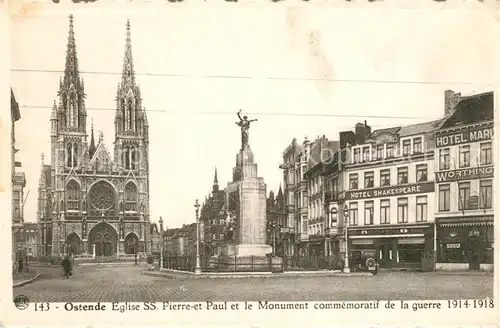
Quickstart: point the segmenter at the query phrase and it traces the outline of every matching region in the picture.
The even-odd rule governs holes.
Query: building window
[[[407,184],[408,182],[408,167],[399,167],[398,170],[398,184]]]
[[[364,220],[365,225],[373,225],[374,221],[374,217],[373,213],[374,209],[374,202],[372,201],[365,201],[365,216]]]
[[[418,154],[423,152],[422,149],[422,137],[418,137],[413,139],[413,152],[414,154]]]
[[[427,220],[427,196],[417,196],[416,201],[416,221],[419,222],[423,222]]]
[[[470,165],[470,145],[464,145],[459,147],[459,167],[469,167]]]
[[[450,149],[448,148],[444,148],[439,150],[439,169],[442,170],[446,170],[450,169]]]
[[[403,140],[402,146],[403,148],[403,156],[408,156],[410,153],[411,144],[411,140],[407,139],[409,140]]]
[[[470,182],[461,182],[463,183],[459,183],[459,201],[458,206],[459,210],[466,210],[470,209]]]
[[[486,142],[488,143],[481,143],[480,146],[480,159],[481,165],[488,165],[492,164],[492,143],[490,142]]]
[[[358,204],[357,202],[353,202],[349,204],[349,225],[353,226],[357,226],[358,224]]]
[[[384,199],[380,201],[380,224],[389,224],[390,222],[390,200],[388,199]]]
[[[390,158],[393,157],[394,157],[394,145],[387,145],[386,150],[386,157]]]
[[[130,182],[126,185],[125,190],[125,210],[128,211],[137,211],[137,188],[135,184],[131,182]]]
[[[372,171],[368,172],[365,172],[364,175],[364,188],[373,188],[374,186],[374,172]]]
[[[353,163],[359,163],[360,161],[360,150],[359,148],[355,148],[353,151]]]
[[[363,147],[362,153],[363,151],[363,161],[366,162],[366,161],[370,161],[370,147],[368,146],[364,147]]]
[[[481,180],[480,183],[480,208],[487,209],[491,209],[492,207],[492,194],[493,196],[492,189],[492,181],[494,180]]]
[[[378,145],[376,149],[376,157],[377,159],[381,159],[383,158],[383,154],[384,146],[382,145]]]
[[[438,207],[439,212],[443,212],[450,211],[450,184],[443,184],[439,185],[439,209]]]
[[[408,221],[408,198],[398,198],[398,223],[407,223]]]
[[[380,173],[380,186],[389,186],[390,184],[390,170],[388,169],[384,170],[381,170]]]
[[[350,174],[349,178],[350,180],[349,185],[349,189],[358,189],[358,174],[356,173],[354,174]]]
[[[303,234],[307,234],[308,230],[308,223],[306,219],[304,218],[303,217],[302,226],[302,232]]]
[[[422,182],[427,181],[427,164],[421,164],[416,166],[416,181],[418,182]]]
[[[80,209],[80,190],[78,183],[74,180],[70,180],[67,185],[66,187],[67,197],[67,209],[69,210],[76,211]]]

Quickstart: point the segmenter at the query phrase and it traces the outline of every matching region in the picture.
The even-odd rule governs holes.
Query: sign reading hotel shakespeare
[[[486,127],[485,125],[479,126],[472,126],[463,131],[452,133],[442,132],[442,136],[439,132],[436,135],[436,147],[446,147],[465,143],[476,142],[484,141],[492,139],[493,135],[493,124],[488,124]]]
[[[446,171],[436,172],[435,174],[436,178],[436,182],[440,183],[441,182],[445,182],[467,180],[479,179],[492,178],[494,175],[494,166],[487,166],[483,167],[478,167],[461,169]]]
[[[348,200],[364,199],[395,196],[434,192],[434,182],[427,182],[425,183],[413,184],[401,186],[387,187],[368,189],[358,190],[354,190],[346,191],[345,195],[345,199]]]

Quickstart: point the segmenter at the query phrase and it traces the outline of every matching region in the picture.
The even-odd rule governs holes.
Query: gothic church
[[[87,130],[87,115],[85,105],[84,81],[79,74],[73,22],[74,17],[70,16],[68,41],[64,75],[59,84],[58,103],[54,102],[51,117],[51,165],[45,165],[42,158],[42,170],[39,184],[38,207],[39,240],[41,247],[39,254],[43,256],[59,256],[63,254],[73,254],[77,257],[123,257],[148,254],[152,251],[148,247],[150,236],[149,197],[149,129],[146,113],[142,105],[140,89],[135,80],[131,45],[130,24],[127,20],[126,29],[126,42],[122,76],[117,88],[115,121],[115,135],[113,156],[108,150],[101,132],[96,143],[92,124],[89,144]]]

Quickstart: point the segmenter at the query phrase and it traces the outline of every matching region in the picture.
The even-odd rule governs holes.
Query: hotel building
[[[436,269],[447,270],[493,270],[493,262],[494,236],[493,189],[494,169],[492,140],[493,136],[493,92],[464,97],[450,90],[445,92],[446,104],[448,113],[447,118],[435,135],[436,143],[435,153],[436,207],[437,254]]]
[[[439,128],[442,120],[419,124],[375,130],[369,133],[363,141],[347,147],[348,157],[343,173],[343,195],[338,211],[342,216],[346,205],[348,210],[348,231],[349,251],[364,250],[374,250],[381,268],[420,268],[423,256],[431,256],[434,252],[434,163],[434,131]]]

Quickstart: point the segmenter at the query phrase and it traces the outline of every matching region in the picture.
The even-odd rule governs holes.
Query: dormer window
[[[403,140],[402,147],[403,152],[402,153],[403,156],[408,156],[410,153],[411,144],[411,140],[409,139],[405,140]]]
[[[360,154],[360,148],[354,148],[353,151],[353,163],[359,163],[361,161]]]
[[[363,156],[362,158],[364,162],[370,161],[370,147],[368,146],[366,146],[362,148]]]
[[[386,157],[389,158],[395,157],[394,156],[394,149],[395,149],[394,145],[387,145],[386,153]]]
[[[384,146],[382,145],[378,145],[376,149],[376,158],[378,159],[382,159],[383,157]]]
[[[422,137],[418,137],[413,139],[413,152],[414,154],[418,154],[423,152],[422,145]]]

